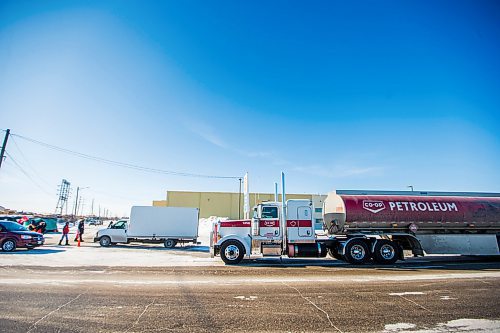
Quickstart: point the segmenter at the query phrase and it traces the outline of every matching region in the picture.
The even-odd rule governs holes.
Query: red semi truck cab
[[[308,200],[287,200],[286,205],[286,216],[283,218],[281,203],[275,202],[265,202],[256,206],[253,211],[253,219],[239,220],[217,221],[213,226],[211,241],[211,255],[220,255],[223,261],[228,264],[239,263],[244,257],[248,258],[252,255],[279,256],[286,254],[291,257],[300,255],[307,256],[326,256],[326,246],[317,242],[314,227],[312,202]]]

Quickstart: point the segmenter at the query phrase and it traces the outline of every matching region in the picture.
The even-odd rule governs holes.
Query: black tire
[[[231,265],[233,264],[237,264],[241,262],[244,256],[245,252],[244,246],[238,241],[234,240],[230,240],[223,243],[221,247],[220,253],[221,257],[225,264]]]
[[[336,259],[336,260],[345,261],[344,257],[338,253],[338,252],[337,248],[328,248],[328,254],[332,257]]]
[[[99,240],[100,245],[103,247],[108,247],[112,244],[111,241],[110,237],[108,236],[102,236]]]
[[[382,239],[384,240],[378,240],[375,245],[374,250],[373,256],[375,261],[379,264],[387,265],[389,264],[393,264],[399,259],[400,251],[399,246],[394,242],[388,240]]]
[[[16,248],[16,244],[15,240],[11,239],[6,239],[2,244],[2,250],[6,252],[11,252],[15,250]]]
[[[364,240],[360,239],[353,239],[348,241],[345,247],[344,253],[345,252],[344,256],[346,261],[352,264],[363,264],[370,260],[370,253],[369,248],[367,244]]]
[[[176,246],[177,242],[177,240],[173,239],[168,239],[164,241],[164,247],[167,248],[174,248]]]

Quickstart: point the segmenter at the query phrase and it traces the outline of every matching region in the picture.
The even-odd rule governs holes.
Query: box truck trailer
[[[179,243],[197,243],[198,234],[199,214],[198,208],[171,207],[134,206],[131,210],[130,220],[120,220],[111,225],[107,228],[98,230],[94,238],[94,242],[99,242],[101,246],[105,247],[119,243],[127,243],[136,242],[158,244],[163,243],[166,248],[174,248]]]
[[[324,257],[328,254],[334,258],[354,264],[373,262],[381,264],[393,264],[399,259],[404,259],[403,250],[410,250],[415,257],[429,254],[500,255],[500,193],[392,192],[370,191],[347,191],[329,192],[323,204],[323,212],[325,235],[321,236],[315,234],[313,218],[314,207],[310,200],[291,200],[280,202],[264,202],[254,207],[253,218],[246,220],[218,221],[214,223],[211,235],[211,256],[220,256],[226,264],[235,264],[252,255],[300,257]]]

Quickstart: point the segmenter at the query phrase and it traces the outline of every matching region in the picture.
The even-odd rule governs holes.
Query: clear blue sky
[[[372,1],[354,3],[342,1],[12,1],[0,1],[0,128],[54,145],[95,156],[159,169],[214,175],[241,175],[249,171],[251,191],[270,192],[282,169],[287,173],[288,193],[325,193],[333,189],[374,189],[405,190],[408,184],[419,190],[466,191],[500,191],[500,5],[498,1]],[[191,178],[154,174],[120,168],[63,154],[14,137],[7,147],[9,153],[32,179],[23,174],[10,158],[0,169],[0,206],[49,212],[55,210],[57,186],[64,177],[75,186],[91,187],[83,191],[88,211],[91,199],[119,215],[127,212],[131,204],[151,204],[152,199],[164,199],[167,190],[238,191],[238,181]]]

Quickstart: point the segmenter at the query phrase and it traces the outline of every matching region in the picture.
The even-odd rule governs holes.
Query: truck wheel
[[[102,247],[109,247],[111,244],[111,240],[109,236],[104,236],[100,238],[99,242]]]
[[[16,248],[16,242],[14,240],[8,239],[7,240],[3,242],[2,246],[2,250],[6,252],[11,252],[15,250]]]
[[[245,252],[243,245],[238,241],[227,241],[222,244],[220,253],[221,257],[225,264],[236,264],[240,263],[244,256],[244,250]]]
[[[329,255],[337,260],[344,261],[344,260],[343,256],[339,254],[337,248],[328,248],[328,251]]]
[[[370,254],[369,249],[365,241],[358,239],[354,239],[349,241],[345,247],[345,254],[344,256],[346,261],[352,264],[362,264],[366,262],[370,259]]]
[[[382,239],[384,240],[378,240],[375,245],[374,252],[374,259],[377,263],[382,264],[394,264],[398,260],[399,254],[399,248],[397,244],[391,241]]]
[[[167,248],[174,248],[176,246],[177,242],[176,240],[172,239],[168,239],[164,241],[164,247]]]

